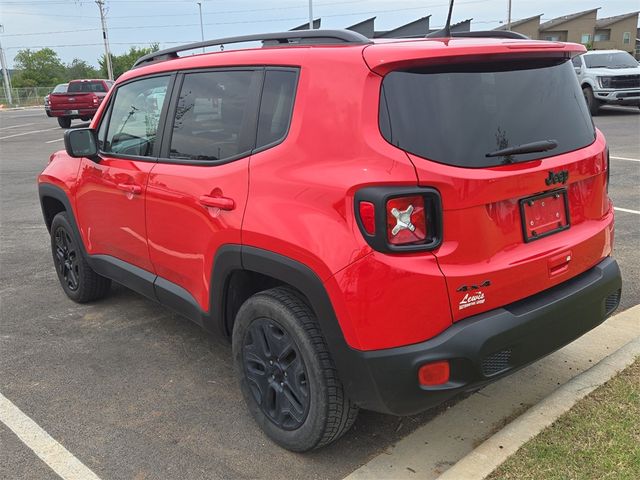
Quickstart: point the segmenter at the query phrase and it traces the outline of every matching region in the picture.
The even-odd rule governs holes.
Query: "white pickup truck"
[[[584,95],[592,115],[596,115],[603,104],[634,106],[640,107],[640,65],[634,57],[626,52],[618,50],[602,50],[598,51],[590,51],[582,55],[573,58],[574,67],[582,87]]]

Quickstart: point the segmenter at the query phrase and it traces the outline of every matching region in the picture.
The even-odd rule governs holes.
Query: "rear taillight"
[[[359,212],[363,227],[367,234],[371,235],[375,235],[376,231],[375,218],[375,207],[373,203],[365,201],[361,201],[359,204]]]
[[[415,196],[394,198],[387,201],[386,207],[387,217],[387,238],[389,243],[393,245],[401,245],[421,243],[427,238],[427,228],[424,204],[424,197],[415,195]]]
[[[379,251],[388,252],[430,250],[437,248],[441,242],[442,222],[442,211],[439,193],[435,189],[427,188],[383,187],[367,187],[356,192],[355,201],[356,218],[362,234],[371,247]]]
[[[98,105],[100,100],[99,99],[97,96],[94,96],[92,100],[94,105]]]

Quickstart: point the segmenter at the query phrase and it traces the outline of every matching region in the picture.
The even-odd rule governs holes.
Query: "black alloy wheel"
[[[79,287],[80,277],[78,259],[79,254],[71,236],[64,227],[61,226],[56,229],[54,236],[55,242],[55,253],[56,267],[60,275],[61,281],[62,279],[70,291],[77,291]]]
[[[309,411],[310,402],[309,381],[304,360],[292,337],[283,327],[273,320],[265,318],[258,318],[253,321],[245,334],[242,349],[243,368],[252,394],[259,407],[266,417],[277,426],[285,430],[293,430],[299,428],[305,421]]]
[[[66,295],[72,300],[79,303],[84,303],[104,297],[108,292],[112,281],[101,276],[92,270],[85,258],[81,242],[70,222],[67,213],[63,211],[55,215],[50,225],[51,239],[51,248],[54,264],[59,281]]]

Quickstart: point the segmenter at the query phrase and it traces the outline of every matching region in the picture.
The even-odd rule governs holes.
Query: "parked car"
[[[360,408],[396,415],[414,414],[494,381],[564,346],[604,321],[618,307],[621,291],[621,273],[613,257],[614,211],[608,194],[609,156],[606,139],[593,125],[570,59],[586,50],[582,45],[495,37],[498,32],[472,33],[478,38],[440,38],[374,41],[348,30],[310,30],[224,39],[164,50],[143,57],[118,81],[88,127],[65,132],[65,150],[54,153],[38,180],[40,198],[58,278],[68,298],[85,303],[105,296],[114,280],[230,339],[238,378],[249,411],[269,437],[288,450],[305,451],[332,443],[351,427]],[[184,51],[248,41],[264,42],[261,48],[179,56]]]
[[[68,87],[68,83],[62,83],[64,84],[59,84],[53,89],[51,93],[45,96],[44,101],[45,111],[47,116],[50,117],[52,116],[51,112],[50,103],[50,96],[55,94],[66,93]]]
[[[640,65],[636,59],[627,52],[616,50],[602,50],[598,51],[590,51],[582,55],[573,58],[574,67],[583,90],[584,95],[592,115],[597,115],[601,106],[605,104],[613,105],[636,106],[640,107]]]
[[[68,85],[66,93],[58,93],[49,97],[49,106],[50,116],[58,118],[59,125],[63,128],[69,128],[73,119],[80,119],[84,121],[90,120],[95,114],[110,88],[112,87],[114,82],[107,80],[72,80]]]

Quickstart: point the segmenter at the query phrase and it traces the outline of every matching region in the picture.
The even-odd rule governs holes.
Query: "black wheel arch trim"
[[[323,282],[312,269],[302,263],[285,256],[263,249],[242,245],[241,250],[241,261],[243,269],[267,275],[275,278],[294,287],[303,295],[315,314],[346,393],[353,402],[365,408],[372,407],[382,404],[382,399],[375,387],[375,383],[362,356],[348,345],[344,336],[331,301]]]
[[[98,273],[126,286],[150,299],[158,302],[195,322],[209,331],[218,331],[229,338],[232,319],[228,319],[226,297],[231,275],[236,271],[250,271],[274,278],[295,288],[303,295],[315,313],[346,392],[352,401],[361,406],[378,405],[381,400],[365,362],[346,342],[331,301],[322,281],[312,269],[302,263],[280,254],[255,247],[228,243],[217,250],[211,275],[210,307],[208,312],[202,310],[196,300],[187,290],[155,274],[108,255],[87,255],[68,195],[59,187],[51,184],[41,183],[38,188],[45,222],[48,222],[43,198],[48,197],[60,201],[65,208],[83,254],[92,268]]]

